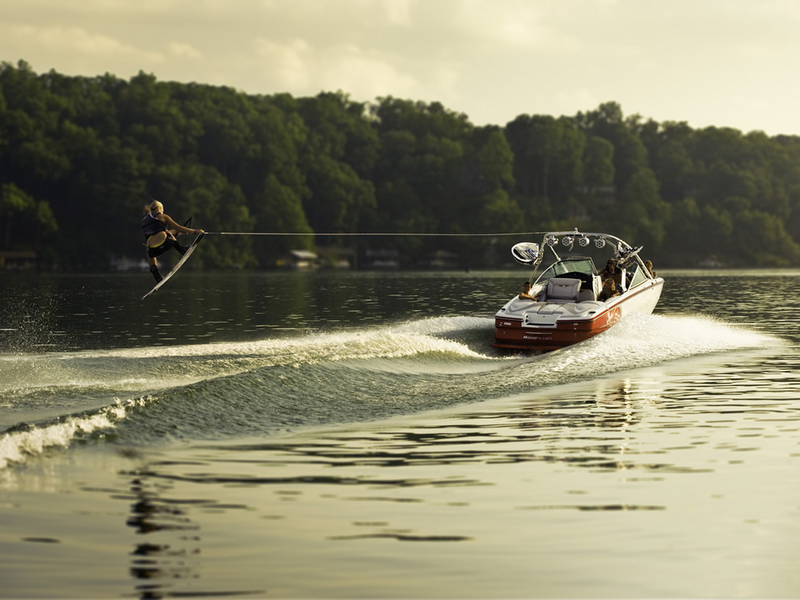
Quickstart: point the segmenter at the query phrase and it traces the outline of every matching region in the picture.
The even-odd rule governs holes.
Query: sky
[[[249,94],[289,93],[299,98],[339,89],[360,103],[385,96],[440,103],[452,111],[466,114],[473,125],[504,125],[521,114],[572,116],[611,101],[619,103],[625,115],[639,114],[646,120],[687,122],[693,129],[714,126],[800,136],[800,0],[0,0],[0,62],[26,61],[37,74],[53,70],[66,75],[96,76],[108,73],[127,80],[144,70],[162,81],[194,82],[231,87]]]

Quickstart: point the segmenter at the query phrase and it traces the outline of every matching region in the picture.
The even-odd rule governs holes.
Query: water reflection
[[[168,489],[162,482],[152,483],[146,478],[138,476],[132,480],[130,489],[135,501],[131,508],[131,515],[127,520],[127,525],[133,528],[137,534],[149,536],[147,540],[137,543],[131,553],[133,557],[130,571],[133,578],[142,582],[154,580],[159,583],[139,583],[135,589],[142,599],[156,599],[171,595],[167,592],[174,584],[174,580],[192,578],[193,570],[188,558],[194,554],[199,554],[199,548],[191,548],[190,544],[199,544],[200,538],[195,535],[170,536],[170,540],[179,540],[185,543],[187,547],[174,548],[170,544],[151,539],[152,534],[166,531],[191,532],[198,529],[191,521],[183,510],[161,497]]]
[[[328,486],[397,488],[479,486],[492,484],[477,478],[453,474],[446,478],[431,478],[415,475],[425,467],[451,467],[475,464],[556,463],[595,470],[620,470],[634,467],[662,472],[687,472],[686,468],[667,463],[632,464],[631,449],[636,426],[648,417],[649,406],[662,400],[652,389],[626,379],[600,385],[597,389],[577,389],[567,397],[535,398],[500,404],[496,409],[468,410],[462,414],[448,414],[447,419],[428,419],[415,423],[413,427],[331,431],[308,439],[302,437],[252,444],[198,445],[192,451],[201,454],[211,453],[215,458],[202,461],[202,468],[175,471],[172,464],[154,464],[146,474],[150,477],[191,483],[261,486]],[[282,470],[290,469],[296,474],[276,476],[253,472],[265,468]],[[404,477],[387,476],[386,468],[406,473]],[[399,498],[403,503],[414,499]]]
[[[402,534],[384,533],[377,533],[375,534],[369,534],[345,536],[333,536],[327,539],[334,540],[348,540],[371,539],[389,539],[407,542],[450,542],[467,541],[471,538],[464,536],[418,536]]]
[[[200,579],[195,561],[201,552],[203,540],[197,533],[200,528],[193,521],[189,514],[191,508],[203,507],[218,510],[230,510],[247,508],[243,505],[227,504],[200,499],[177,499],[168,497],[173,491],[173,484],[164,478],[149,476],[146,468],[126,475],[133,476],[130,484],[131,498],[135,500],[130,509],[131,513],[125,524],[147,538],[135,545],[132,554],[130,574],[137,582],[135,589],[141,600],[150,600],[168,597],[199,596],[210,597],[248,595],[262,596],[265,590],[210,590],[183,592],[180,581]]]

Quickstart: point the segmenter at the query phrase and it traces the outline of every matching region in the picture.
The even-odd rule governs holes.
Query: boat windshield
[[[629,288],[633,288],[638,286],[647,281],[647,277],[645,276],[643,268],[638,264],[633,267],[633,275],[629,284]]]
[[[591,281],[591,276],[597,273],[593,260],[588,257],[569,257],[555,263],[546,269],[537,280],[537,283],[541,283],[555,277],[560,277],[568,275],[585,275],[582,279]]]

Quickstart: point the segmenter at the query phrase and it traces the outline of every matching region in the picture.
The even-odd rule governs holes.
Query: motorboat
[[[584,233],[577,230],[545,232],[541,243],[521,242],[511,248],[512,257],[519,263],[534,268],[529,280],[531,286],[530,291],[516,296],[507,302],[495,315],[495,347],[508,349],[547,352],[582,342],[609,329],[627,315],[633,313],[651,314],[659,300],[664,282],[663,278],[654,275],[639,255],[642,247],[634,247],[616,236],[603,233]],[[553,262],[535,279],[536,273],[548,252],[553,255]],[[605,261],[600,272],[596,267],[595,258]]]

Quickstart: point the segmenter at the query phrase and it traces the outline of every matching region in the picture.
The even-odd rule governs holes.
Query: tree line
[[[337,234],[363,232],[450,233],[500,233],[575,228],[612,233],[640,246],[661,266],[690,267],[708,262],[733,266],[791,266],[800,264],[800,136],[774,136],[720,127],[694,129],[682,122],[658,122],[635,115],[626,116],[615,101],[573,116],[521,115],[505,125],[473,126],[467,117],[440,104],[385,97],[367,103],[355,102],[342,92],[299,98],[287,94],[251,95],[227,87],[159,81],[143,71],[126,81],[109,74],[87,78],[35,72],[22,60],[16,65],[0,63],[0,251],[36,250],[41,264],[62,269],[105,269],[113,256],[143,257],[140,219],[151,198],[160,199],[175,219],[194,216],[194,225],[210,231],[324,233],[332,235],[266,237],[222,236],[205,245],[197,260],[210,267],[270,267],[290,249],[314,249],[315,245],[398,250],[402,265],[412,267],[439,248],[459,254],[464,265],[489,268],[507,262],[514,237],[345,237]]]

